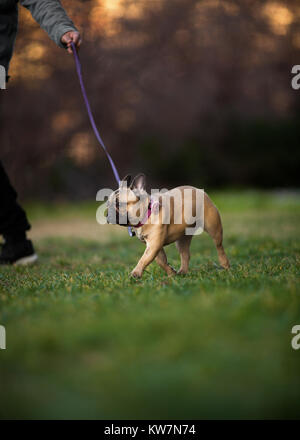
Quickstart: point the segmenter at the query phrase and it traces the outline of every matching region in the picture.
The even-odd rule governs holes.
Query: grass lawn
[[[0,267],[0,323],[7,328],[7,350],[0,350],[0,418],[289,418],[300,418],[300,351],[291,348],[291,328],[300,322],[299,261],[299,225],[300,203],[297,195],[278,193],[233,192],[210,194],[222,213],[225,236],[225,248],[232,265],[231,271],[221,271],[216,267],[217,257],[213,244],[207,235],[194,237],[190,274],[169,279],[155,263],[150,266],[141,281],[130,279],[129,274],[145,247],[138,240],[127,236],[126,230],[116,226],[98,226],[95,220],[96,204],[46,206],[28,205],[33,227],[32,234],[40,257],[39,264],[31,268]],[[171,265],[178,268],[179,260],[175,245],[166,248]]]

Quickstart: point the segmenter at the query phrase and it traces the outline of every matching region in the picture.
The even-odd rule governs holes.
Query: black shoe
[[[38,258],[35,252],[31,240],[24,240],[16,243],[12,243],[8,242],[3,244],[0,256],[0,265],[7,265],[11,264],[20,265],[26,265],[34,263]]]

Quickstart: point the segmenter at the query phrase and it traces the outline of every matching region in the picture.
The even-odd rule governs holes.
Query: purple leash
[[[90,105],[86,92],[83,80],[81,66],[76,48],[74,43],[72,41],[71,45],[73,52],[77,72],[82,93],[85,104],[91,125],[93,129],[95,135],[98,141],[105,153],[109,161],[116,181],[118,186],[119,186],[121,180],[119,174],[115,165],[102,139],[95,123],[94,119]],[[128,227],[128,232],[130,236],[133,236],[132,231],[130,227]]]
[[[109,161],[115,177],[118,186],[119,185],[120,179],[118,172],[114,163],[109,153],[108,152],[96,126],[87,95],[83,81],[81,66],[77,52],[76,48],[73,42],[71,44],[75,60],[76,68],[79,80],[82,93],[89,118],[91,124],[95,135],[99,143],[103,149]]]

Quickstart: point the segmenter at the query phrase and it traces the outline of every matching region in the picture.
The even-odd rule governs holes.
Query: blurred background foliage
[[[121,174],[145,172],[152,187],[193,184],[207,189],[229,187],[299,187],[298,174],[300,131],[300,92],[291,88],[292,66],[300,63],[300,0],[277,1],[238,0],[63,0],[63,5],[83,35],[84,42],[80,53],[87,90],[98,126]],[[86,115],[75,71],[73,57],[55,46],[33,20],[27,10],[20,8],[19,31],[10,73],[12,78],[5,96],[5,106],[2,116],[4,128],[1,133],[1,155],[15,184],[24,198],[67,198],[71,199],[94,198],[98,188],[115,186],[108,162],[96,143]]]

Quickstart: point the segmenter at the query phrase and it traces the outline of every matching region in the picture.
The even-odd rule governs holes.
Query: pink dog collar
[[[157,213],[157,209],[159,205],[159,202],[157,201],[153,201],[151,198],[150,200],[147,211],[142,221],[138,223],[138,224],[133,227],[137,228],[142,227],[148,220],[152,213],[152,211],[153,209],[155,213]]]

